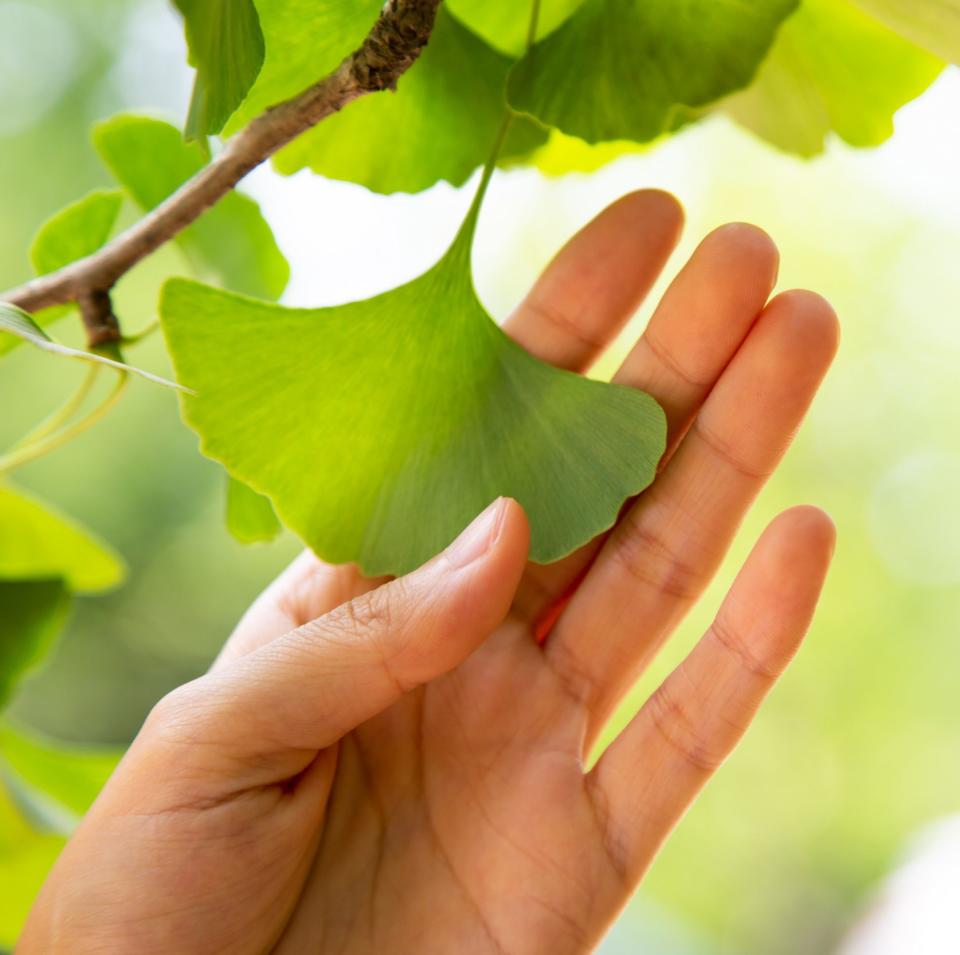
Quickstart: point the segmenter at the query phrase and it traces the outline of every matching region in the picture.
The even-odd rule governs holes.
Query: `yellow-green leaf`
[[[383,0],[255,0],[265,44],[264,62],[256,81],[227,130],[234,130],[268,108],[303,91],[334,70],[344,58],[358,48],[373,26],[383,7]]]
[[[729,98],[722,106],[736,121],[779,148],[806,157],[821,152],[831,131],[854,147],[878,146],[893,133],[893,115],[903,104],[921,94],[943,69],[943,62],[893,32],[846,0],[804,0],[802,6],[784,25],[771,52],[750,88]]]
[[[950,62],[960,65],[960,0],[853,0],[857,5],[895,31],[925,49]]]
[[[187,138],[197,139],[220,132],[247,94],[257,77],[264,59],[264,40],[254,0],[173,0],[184,17],[191,64],[196,68],[196,77],[186,128]]]
[[[544,365],[508,338],[482,308],[473,288],[469,262],[470,228],[466,228],[438,265],[408,284],[368,300],[323,310],[287,309],[179,279],[167,283],[161,301],[161,320],[179,380],[197,393],[182,400],[185,420],[200,434],[202,450],[239,479],[270,498],[280,518],[320,556],[332,562],[356,561],[368,574],[405,573],[436,553],[497,495],[513,496],[525,507],[532,529],[531,558],[543,562],[555,561],[612,525],[624,501],[651,483],[666,440],[663,412],[651,397],[636,390],[591,380]]]
[[[109,589],[121,582],[125,573],[122,559],[105,543],[83,527],[27,493],[5,485],[0,487],[0,579],[9,580],[61,578],[70,591],[85,593]]]
[[[536,44],[512,71],[508,88],[510,102],[515,108],[592,143],[613,140],[648,141],[673,128],[685,108],[704,106],[748,84],[769,48],[780,24],[796,7],[799,0],[659,0],[587,0],[561,27]]]
[[[524,53],[528,39],[531,15],[531,2],[527,0],[446,0],[446,6],[461,22],[496,50],[511,56],[518,57]],[[540,0],[537,18],[536,39],[541,39],[570,17],[573,12],[583,4],[584,0]]]
[[[354,102],[293,142],[276,157],[275,166],[285,174],[307,167],[326,177],[357,182],[379,193],[418,192],[442,180],[460,186],[489,155],[505,112],[503,87],[512,60],[492,50],[441,8],[429,43],[418,61],[399,81],[397,91],[372,94]],[[516,122],[502,153],[506,157],[527,153],[546,139],[545,131],[526,120]]]

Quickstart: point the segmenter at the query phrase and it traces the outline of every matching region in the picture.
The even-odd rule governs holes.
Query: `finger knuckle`
[[[625,516],[612,541],[612,556],[630,576],[665,596],[684,601],[694,600],[703,589],[705,573],[696,561],[686,556],[674,545],[668,544],[666,536],[656,526],[649,514],[641,515],[632,510]]]
[[[699,773],[713,773],[722,764],[725,754],[712,744],[709,738],[698,726],[698,722],[683,697],[677,694],[668,679],[648,700],[648,712],[652,727],[661,738],[683,761]]]

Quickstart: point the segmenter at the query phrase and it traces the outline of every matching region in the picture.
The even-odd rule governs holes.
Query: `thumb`
[[[406,692],[453,669],[471,653],[507,615],[526,562],[529,534],[526,518],[517,502],[502,497],[489,506],[444,552],[413,573],[386,584],[289,633],[227,667],[174,691],[166,708],[174,710],[172,723],[185,729],[191,742],[214,742],[219,755],[244,760],[288,752],[323,749],[386,708]]]

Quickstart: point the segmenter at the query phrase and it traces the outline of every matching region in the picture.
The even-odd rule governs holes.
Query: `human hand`
[[[525,565],[527,528],[517,504],[496,501],[448,551],[411,576],[384,584],[304,555],[251,608],[210,673],[162,700],[52,872],[34,908],[19,950],[24,953],[155,952],[557,953],[589,951],[625,903],[676,820],[738,740],[809,625],[833,547],[833,525],[815,508],[796,508],[777,518],[759,541],[707,634],[588,773],[584,761],[614,707],[713,576],[744,513],[784,452],[835,352],[838,326],[830,307],[810,292],[787,292],[766,303],[775,279],[776,250],[758,229],[734,224],[708,236],[672,285],[616,379],[654,394],[667,411],[671,438],[661,475],[607,535],[556,565]],[[681,216],[674,199],[643,191],[619,200],[570,242],[505,327],[523,346],[556,365],[582,371],[600,354],[646,293],[677,240]]]

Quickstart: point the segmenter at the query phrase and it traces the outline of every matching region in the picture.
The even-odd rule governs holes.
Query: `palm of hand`
[[[625,876],[607,845],[602,810],[583,773],[581,755],[585,729],[584,710],[548,666],[523,621],[511,618],[470,659],[448,675],[412,693],[341,741],[321,844],[280,951],[394,952],[582,952],[625,897]]]

